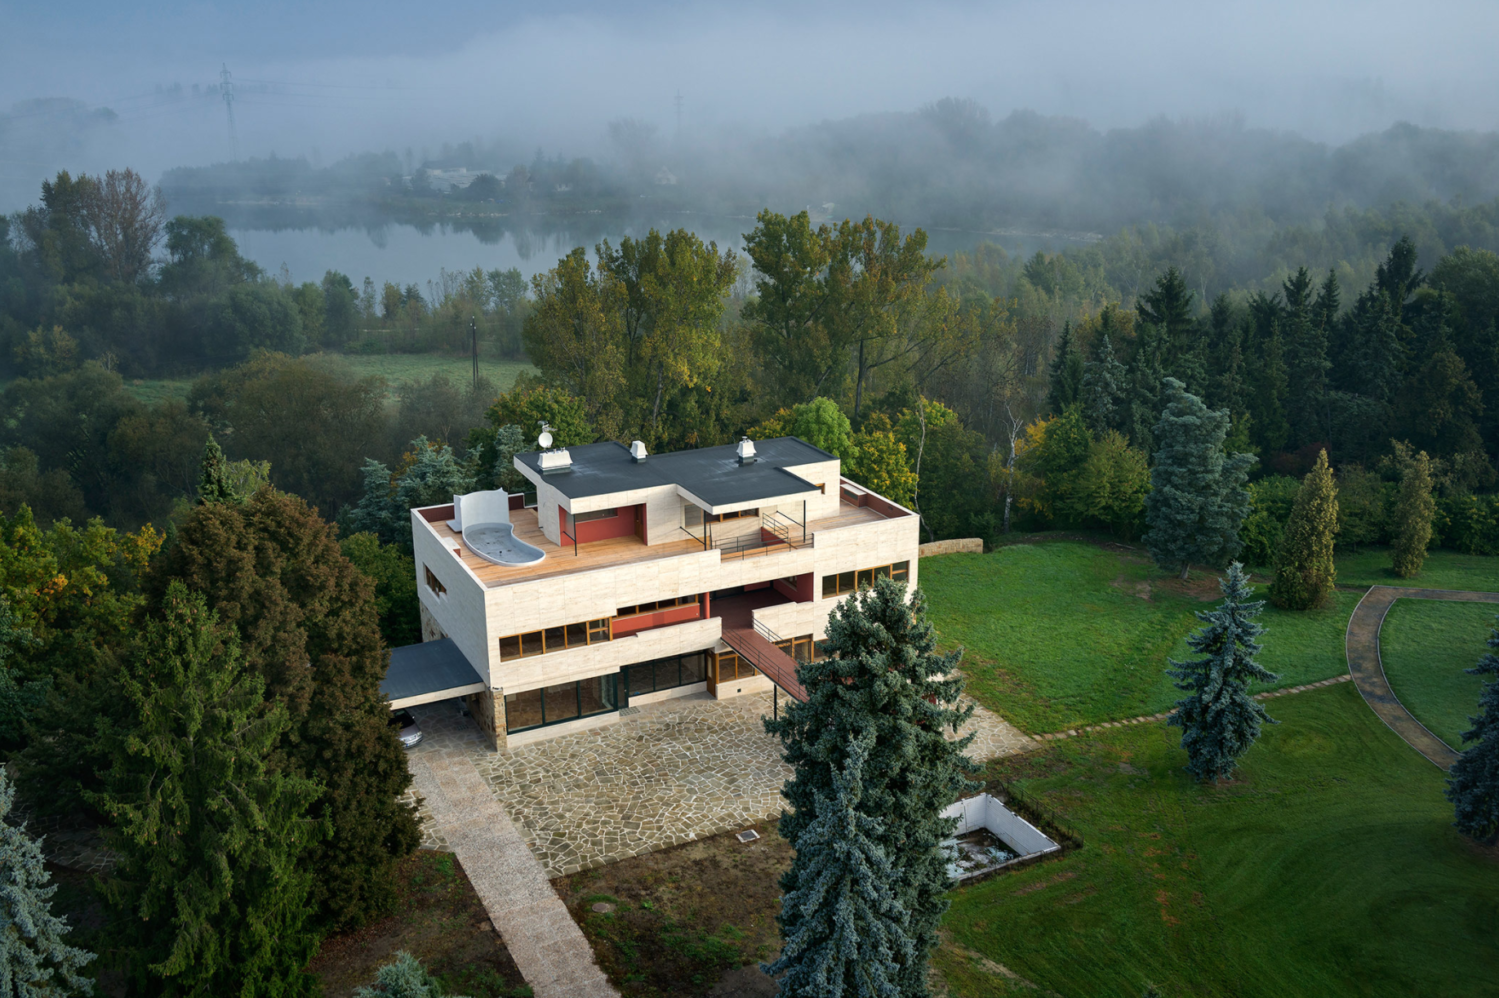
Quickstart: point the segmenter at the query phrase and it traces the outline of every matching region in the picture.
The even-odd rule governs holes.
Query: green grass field
[[[427,380],[436,373],[447,373],[455,382],[466,383],[473,373],[470,358],[430,354],[326,355],[316,355],[334,366],[348,371],[357,377],[376,376],[384,378],[393,391],[405,383]],[[167,399],[186,399],[195,378],[127,381],[124,388],[141,402],[153,405]],[[530,364],[522,361],[488,360],[480,358],[480,373],[491,380],[499,392],[508,390],[521,372],[534,370]]]
[[[1499,558],[1479,555],[1467,555],[1445,550],[1429,551],[1420,576],[1410,579],[1397,578],[1391,568],[1391,556],[1388,548],[1365,548],[1356,555],[1340,554],[1336,561],[1339,585],[1367,587],[1373,585],[1400,586],[1485,591],[1499,591]]]
[[[1471,727],[1467,717],[1478,712],[1477,700],[1485,678],[1466,674],[1488,649],[1486,643],[1494,627],[1499,605],[1398,599],[1389,610],[1380,633],[1381,660],[1390,685],[1401,702],[1423,725],[1454,748],[1461,750],[1461,733]]]
[[[1152,983],[1165,998],[1285,998],[1289,996],[1475,996],[1495,994],[1499,947],[1499,849],[1476,847],[1451,828],[1452,811],[1442,796],[1442,774],[1380,723],[1349,683],[1273,701],[1280,725],[1268,727],[1231,784],[1206,788],[1189,782],[1175,729],[1141,725],[1055,743],[1040,752],[999,761],[992,772],[1036,796],[1082,834],[1087,844],[1078,852],[954,891],[937,962],[954,994],[970,998],[1023,994],[1137,998]]]
[[[1194,612],[1214,607],[1221,597],[1214,576],[1196,574],[1185,584],[1156,569],[1142,551],[1064,540],[1009,545],[986,555],[951,555],[922,561],[919,582],[931,599],[932,616],[945,646],[963,645],[967,650],[963,667],[972,694],[985,705],[1030,733],[1051,732],[1097,722],[1161,712],[1181,696],[1164,672],[1168,657],[1187,657],[1186,636],[1199,625]],[[1260,618],[1267,629],[1261,663],[1282,678],[1270,688],[1313,682],[1346,672],[1344,633],[1358,594],[1339,592],[1329,609],[1290,614],[1268,606]]]

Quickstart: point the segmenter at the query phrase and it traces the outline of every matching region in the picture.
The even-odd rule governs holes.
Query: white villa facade
[[[456,497],[453,504],[411,510],[423,642],[399,683],[392,665],[393,708],[461,695],[497,749],[613,721],[630,705],[704,691],[719,699],[778,687],[790,696],[806,696],[796,681],[794,659],[810,659],[838,600],[882,575],[917,582],[919,522],[914,513],[843,478],[838,458],[795,438],[784,438],[657,455],[611,442],[518,455],[514,465],[535,487],[534,505],[501,492]]]

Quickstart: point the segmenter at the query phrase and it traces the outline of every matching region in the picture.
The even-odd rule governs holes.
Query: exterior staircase
[[[774,684],[794,699],[804,702],[808,699],[806,691],[797,678],[795,660],[752,628],[723,628],[722,638],[732,649],[756,668]]]

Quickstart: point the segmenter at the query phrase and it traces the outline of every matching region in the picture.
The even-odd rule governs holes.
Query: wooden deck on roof
[[[570,543],[559,547],[548,540],[541,531],[534,507],[511,512],[511,520],[516,537],[544,551],[547,558],[531,566],[501,566],[480,558],[463,545],[461,537],[443,521],[431,522],[431,526],[450,551],[488,587],[509,585],[514,583],[695,553],[703,550],[702,543],[678,531],[679,539],[646,546],[634,535],[580,544],[575,550]],[[808,527],[809,538],[817,532],[886,519],[880,512],[843,502],[837,516],[812,520]],[[782,544],[734,554],[725,554],[726,558],[769,557],[788,549]]]

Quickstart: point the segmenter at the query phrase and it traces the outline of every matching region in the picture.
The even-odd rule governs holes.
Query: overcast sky
[[[1290,129],[1332,143],[1403,120],[1454,128],[1499,128],[1499,2],[1475,0],[1251,3],[1093,2],[696,4],[450,0],[436,4],[303,0],[181,2],[177,0],[0,0],[0,110],[33,98],[69,97],[119,112],[107,144],[73,150],[87,169],[126,159],[144,172],[228,158],[224,105],[210,96],[191,99],[191,85],[214,85],[225,63],[240,86],[235,110],[241,155],[309,155],[326,162],[354,150],[424,148],[478,136],[569,155],[604,153],[604,125],[618,116],[641,117],[671,131],[674,95],[681,90],[685,127],[703,139],[726,129],[767,131],[865,112],[912,109],[944,96],[974,97],[999,118],[1016,108],[1080,117],[1101,128],[1135,125],[1155,115],[1242,114],[1249,125]],[[54,165],[17,163],[0,148],[0,170],[11,177]],[[186,96],[156,93],[180,82]]]

